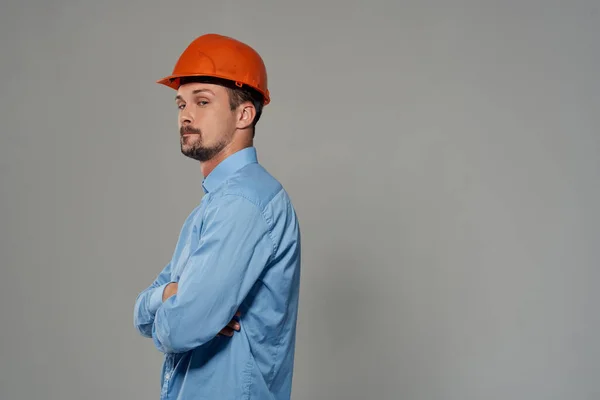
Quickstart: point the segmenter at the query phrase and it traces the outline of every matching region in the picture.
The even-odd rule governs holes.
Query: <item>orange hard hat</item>
[[[177,90],[180,84],[180,77],[212,77],[224,79],[234,82],[239,87],[246,85],[256,90],[264,96],[264,106],[270,102],[270,96],[267,84],[267,77],[266,68],[262,59],[258,53],[248,45],[230,37],[211,33],[200,36],[190,43],[181,55],[176,64],[171,75],[157,81],[157,83],[162,84]]]

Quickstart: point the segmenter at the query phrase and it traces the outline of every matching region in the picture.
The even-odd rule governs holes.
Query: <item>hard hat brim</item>
[[[156,81],[156,83],[166,86],[175,90],[178,90],[179,86],[180,78],[189,77],[210,77],[223,79],[228,80],[233,82],[230,77],[222,76],[215,74],[195,74],[176,74],[167,76]],[[267,106],[266,105],[270,103],[270,94],[268,90],[266,92],[246,83],[242,82],[241,83],[253,88],[255,90],[262,94],[264,98],[263,105]]]

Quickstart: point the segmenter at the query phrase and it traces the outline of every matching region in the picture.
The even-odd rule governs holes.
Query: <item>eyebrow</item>
[[[216,94],[209,89],[197,89],[192,92],[193,95],[196,95],[200,93],[205,92],[212,94],[213,96]],[[175,98],[176,102],[178,100],[183,100],[182,96],[181,95],[177,95]]]

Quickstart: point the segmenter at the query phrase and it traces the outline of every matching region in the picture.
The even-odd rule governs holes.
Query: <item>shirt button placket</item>
[[[170,380],[172,376],[173,370],[173,362],[172,358],[169,357],[165,374],[163,386],[161,392],[161,399],[164,400],[167,398],[168,391]]]

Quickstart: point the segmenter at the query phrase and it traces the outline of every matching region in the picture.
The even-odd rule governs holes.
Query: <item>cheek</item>
[[[235,130],[236,124],[236,119],[235,114],[230,111],[229,106],[221,115],[221,130],[228,134],[230,134]]]
[[[198,123],[198,127],[202,132],[204,138],[210,139],[214,138],[218,132],[216,129],[218,129],[218,119],[211,113],[206,113],[202,119]]]
[[[193,127],[201,130],[202,134],[202,140],[207,143],[211,143],[220,140],[224,137],[230,136],[235,129],[236,121],[235,116],[228,107],[213,107],[215,108],[201,109],[197,109],[195,121],[192,123]]]
[[[203,122],[201,129],[207,129],[207,135],[216,140],[224,136],[230,135],[235,129],[235,117],[231,115],[231,113],[226,110],[216,110],[205,117],[207,118],[201,122]]]

